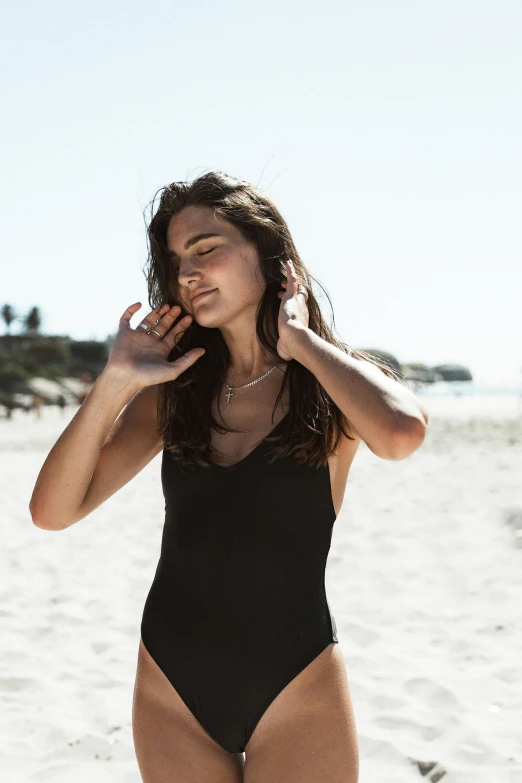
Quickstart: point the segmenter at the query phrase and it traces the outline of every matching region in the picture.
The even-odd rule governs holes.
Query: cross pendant
[[[229,390],[227,393],[227,405],[230,401],[231,396],[233,396],[233,392]]]

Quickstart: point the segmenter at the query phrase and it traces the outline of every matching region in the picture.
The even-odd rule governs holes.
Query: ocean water
[[[419,396],[483,396],[487,397],[492,396],[512,396],[517,397],[522,394],[522,379],[520,384],[507,386],[477,384],[473,381],[437,382],[430,384],[415,385],[410,382],[409,385],[412,391]]]
[[[410,388],[417,398],[422,401],[430,416],[464,419],[510,419],[518,421],[522,418],[522,385],[514,386],[484,385],[468,382],[440,382],[426,385],[421,388]]]

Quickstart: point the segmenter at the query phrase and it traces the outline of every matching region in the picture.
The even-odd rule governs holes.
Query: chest
[[[220,405],[215,402],[212,407],[213,416],[217,422],[238,431],[234,432],[221,432],[215,428],[211,428],[211,443],[214,454],[213,460],[218,464],[224,467],[229,467],[239,463],[255,450],[262,440],[271,434],[280,424],[289,410],[289,404],[283,402],[274,410],[273,400],[254,402],[236,402],[233,408],[221,398]]]

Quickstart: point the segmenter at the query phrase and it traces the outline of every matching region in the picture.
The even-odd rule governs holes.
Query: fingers
[[[181,305],[175,305],[171,307],[167,302],[155,308],[140,322],[155,330],[159,335],[150,335],[167,344],[167,348],[171,349],[190,325],[193,316],[187,314],[174,325],[175,320],[181,314]],[[205,353],[205,348],[200,346],[190,350],[174,361],[172,364],[181,364],[182,370],[196,361]],[[137,302],[127,308],[120,318],[120,324],[125,322],[129,325],[131,318],[141,308],[141,303]]]
[[[304,285],[300,283],[297,287],[298,288],[297,293],[298,294],[303,294],[307,299],[308,297],[308,292]],[[281,285],[286,289],[283,291],[279,291],[277,295],[281,299],[286,293],[287,282],[282,282]]]
[[[130,323],[131,318],[137,311],[141,307],[141,303],[137,302],[127,308],[124,312],[120,318],[120,323],[123,321]]]
[[[289,270],[289,274],[287,274],[287,280],[291,280],[293,293],[296,295],[300,293],[305,294],[307,297],[308,295],[307,291],[304,285],[300,282],[296,272],[294,264],[291,259],[287,259],[287,269]]]
[[[184,354],[180,357],[171,362],[171,365],[179,365],[184,370],[188,366],[195,363],[206,351],[206,349],[202,347],[197,347],[190,350]]]
[[[288,283],[290,280],[291,286],[291,290],[295,295],[302,294],[308,299],[308,291],[306,286],[300,281],[296,272],[294,264],[291,259],[286,259],[286,271],[287,269],[286,280],[281,280],[281,286],[286,290],[283,292],[279,292],[278,297],[284,296],[288,288]]]
[[[181,307],[177,305],[169,309],[155,328],[159,331],[162,336],[162,341],[167,343],[168,347],[172,348],[176,342],[178,342],[182,335],[188,328],[192,322],[192,316],[188,314],[183,317],[173,326],[175,320],[179,315],[181,311]]]
[[[137,332],[143,328],[140,324],[144,324],[148,330],[153,329],[160,335],[154,335],[157,339],[161,339],[172,325],[181,312],[181,305],[175,305],[171,306],[167,303],[163,303],[152,310],[147,316],[143,317],[136,329]],[[136,303],[128,308],[121,317],[120,322],[129,324],[131,317],[141,308],[141,303]],[[185,330],[190,323],[190,316],[182,319],[176,326],[176,333]]]
[[[161,312],[165,312],[170,306],[164,304],[159,306],[150,312],[147,316],[143,318],[141,322],[146,324],[151,328],[157,319],[161,316]],[[125,322],[129,324],[132,317],[141,307],[141,303],[137,302],[127,308],[120,319],[120,323]]]
[[[169,312],[170,308],[168,304],[164,303],[153,310],[140,322],[146,324],[150,328],[154,328],[158,331],[160,331],[159,327],[162,323],[161,318]]]

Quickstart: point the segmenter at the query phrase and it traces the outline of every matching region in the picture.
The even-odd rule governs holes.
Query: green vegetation
[[[75,341],[65,335],[45,335],[41,333],[42,318],[38,308],[33,306],[25,316],[18,316],[11,305],[5,303],[1,309],[1,315],[6,327],[5,335],[0,335],[0,406],[4,406],[8,410],[18,407],[25,407],[27,403],[23,398],[34,394],[34,390],[29,383],[36,378],[59,382],[65,378],[74,378],[89,383],[93,382],[106,365],[112,339],[101,342],[92,340]],[[16,321],[22,325],[18,334],[11,334],[11,325]],[[54,399],[43,394],[43,402],[54,402]]]

